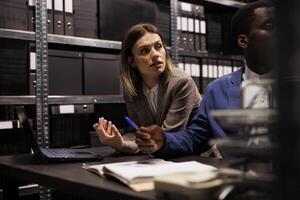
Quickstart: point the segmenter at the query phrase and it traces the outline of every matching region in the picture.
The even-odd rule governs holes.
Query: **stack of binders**
[[[195,82],[195,83],[199,90],[202,94],[205,92],[206,88],[211,81],[215,80],[215,79],[225,75],[237,70],[243,63],[243,61],[235,59],[224,58],[208,57],[204,57],[200,58],[185,56],[180,56],[179,59],[178,67],[185,71],[188,74],[192,77]]]
[[[180,51],[191,52],[207,52],[206,43],[206,26],[205,11],[203,6],[199,5],[182,2],[178,2],[178,10],[179,14],[177,17],[177,25],[178,35],[177,39],[178,43],[178,47]]]
[[[48,33],[53,34],[66,35],[70,35],[70,36],[74,35],[74,25],[73,12],[73,0],[47,0],[47,15]],[[30,31],[35,31],[35,25],[36,21],[35,18],[36,0],[29,0],[28,3],[28,28],[26,28]]]

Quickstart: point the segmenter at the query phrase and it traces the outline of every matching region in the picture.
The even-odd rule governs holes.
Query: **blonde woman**
[[[144,23],[135,25],[128,30],[122,43],[121,54],[121,77],[124,88],[124,99],[126,104],[128,115],[140,126],[148,126],[153,124],[157,124],[167,131],[176,131],[185,127],[189,121],[196,113],[200,103],[201,97],[191,77],[181,70],[173,65],[168,53],[161,33],[154,25]],[[132,153],[137,152],[137,147],[134,135],[129,133],[122,136],[112,122],[108,121],[101,117],[98,122],[93,125],[101,142],[106,145],[110,146],[119,151],[123,152]]]

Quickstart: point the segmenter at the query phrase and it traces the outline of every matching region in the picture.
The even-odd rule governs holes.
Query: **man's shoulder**
[[[218,78],[213,81],[208,85],[208,89],[222,86],[231,85],[235,84],[238,85],[241,83],[242,75],[242,69],[240,69],[231,73]]]

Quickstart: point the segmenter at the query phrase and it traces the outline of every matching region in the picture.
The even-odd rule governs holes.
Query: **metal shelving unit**
[[[49,147],[49,112],[48,105],[71,104],[91,104],[114,103],[124,103],[122,95],[78,95],[74,96],[52,95],[48,95],[48,58],[47,56],[48,44],[57,44],[104,49],[119,50],[121,49],[121,41],[114,41],[61,35],[47,34],[47,15],[46,0],[37,0],[36,13],[36,32],[10,29],[0,28],[0,38],[23,40],[35,42],[37,47],[37,85],[36,96],[32,95],[18,96],[0,96],[0,105],[36,105],[37,130],[39,142],[43,147]],[[193,56],[198,57],[208,57],[207,53],[200,53],[188,54],[178,51],[177,44],[177,8],[178,0],[169,0],[170,6],[170,27],[171,47],[167,47],[167,50],[171,52],[172,57],[175,63],[177,63],[179,55]],[[198,4],[200,3],[215,4],[237,8],[238,8],[246,4],[230,0],[181,0],[185,2]],[[51,199],[51,195],[48,188],[39,187],[41,199]]]
[[[174,63],[178,63],[178,56],[186,56],[203,58],[204,57],[216,57],[228,59],[239,59],[243,60],[243,57],[239,55],[227,55],[213,54],[206,52],[190,52],[180,51],[178,50],[177,37],[177,21],[178,12],[177,10],[178,0],[170,0],[170,4],[171,28],[171,54],[173,61],[174,59]],[[209,3],[236,8],[239,8],[247,4],[230,0],[180,0],[183,2],[191,3],[195,4],[204,3]]]
[[[48,95],[48,103],[49,105],[62,104],[88,104],[109,103],[124,103],[123,96],[121,95],[104,95],[86,96],[82,95],[82,96],[77,95],[75,96],[53,95],[50,95],[49,97]],[[36,96],[30,95],[26,96],[1,96],[0,99],[0,105],[35,105],[36,103]]]
[[[121,42],[117,41],[94,39],[78,37],[57,35],[51,34],[47,34],[48,43],[59,44],[72,45],[86,47],[102,48],[106,49],[119,50],[121,49]],[[76,104],[76,103],[80,104],[87,103],[85,104],[100,103],[122,103],[124,102],[121,96],[114,95],[110,96],[108,95],[102,96],[49,96],[49,104]],[[23,40],[31,41],[36,42],[35,32],[9,29],[0,28],[0,37],[5,38]],[[0,96],[0,105],[12,105],[16,104],[21,105],[32,105],[36,104],[36,96],[32,96],[28,95],[29,96]]]
[[[47,34],[48,43],[59,44],[71,45],[87,47],[102,48],[107,49],[120,50],[121,48],[121,42],[119,41],[104,40],[98,39],[94,39],[78,37],[68,36],[61,35]],[[29,31],[17,30],[0,28],[0,37],[4,38],[15,39],[31,41],[35,42],[36,41],[35,36],[35,32]]]
[[[85,47],[89,47],[106,49],[119,50],[121,49],[121,41],[115,41],[107,40],[84,38],[80,37],[66,36],[61,35],[47,34],[47,43],[58,44],[71,45]],[[97,103],[122,103],[124,102],[121,96],[117,97],[117,95],[106,95],[104,96],[101,95],[97,96],[49,96],[49,104],[68,104],[66,103],[73,104],[80,103],[80,104],[84,103],[88,104]],[[0,28],[0,37],[5,38],[23,40],[35,42],[36,41],[35,32],[29,31],[17,30]],[[28,95],[29,96],[0,96],[0,105],[12,105],[16,104],[21,105],[32,105],[36,104],[36,96],[32,96]]]

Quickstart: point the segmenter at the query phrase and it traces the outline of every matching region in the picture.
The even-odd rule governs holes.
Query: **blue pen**
[[[131,119],[128,117],[126,116],[124,117],[128,124],[132,127],[137,131],[139,128],[135,122]],[[153,155],[149,154],[146,154],[150,157],[148,158],[154,158]],[[139,151],[138,149],[137,153]]]
[[[130,118],[126,116],[124,117],[128,124],[132,127],[137,131],[139,128],[136,124],[137,123],[133,122],[134,121],[130,119]]]

